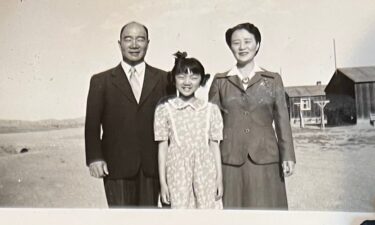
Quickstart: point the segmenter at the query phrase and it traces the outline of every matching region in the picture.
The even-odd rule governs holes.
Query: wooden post
[[[302,110],[298,111],[300,112],[300,124],[301,128],[304,128],[304,124],[303,111]]]
[[[323,129],[324,131],[325,127],[325,123],[324,112],[324,108],[326,105],[327,104],[331,101],[327,100],[322,100],[320,101],[314,101],[314,103],[315,103],[320,107],[321,119],[321,129]]]
[[[294,103],[294,105],[296,105],[299,109],[300,124],[300,127],[303,128],[304,128],[304,124],[303,113],[301,109],[301,103]]]

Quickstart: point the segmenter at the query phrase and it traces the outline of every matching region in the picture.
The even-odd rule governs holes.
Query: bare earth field
[[[102,180],[91,178],[85,164],[84,149],[83,128],[74,128],[70,129],[24,133],[0,134],[0,146],[7,146],[12,145],[18,148],[28,147],[30,152],[19,154],[10,154],[5,152],[0,149],[0,203],[1,207],[79,207],[87,208],[92,207],[106,207],[106,203],[102,186]]]
[[[70,129],[23,133],[0,134],[0,207],[24,207],[105,208],[106,204],[102,181],[95,178],[91,178],[85,165],[84,155],[83,128],[72,128]],[[325,132],[315,128],[308,128],[304,129],[294,128],[293,132],[297,158],[296,173],[291,177],[287,179],[288,198],[290,210],[305,210],[361,212],[375,212],[375,128],[368,126],[347,126],[346,127],[326,128]],[[29,151],[25,153],[18,153],[20,149],[27,147]]]

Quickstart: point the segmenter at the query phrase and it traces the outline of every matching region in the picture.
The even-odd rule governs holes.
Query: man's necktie
[[[140,98],[141,94],[141,85],[138,76],[134,67],[131,67],[129,71],[130,72],[130,76],[129,80],[132,90],[137,102],[139,103]]]

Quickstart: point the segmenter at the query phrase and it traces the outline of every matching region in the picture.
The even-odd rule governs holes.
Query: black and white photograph
[[[0,215],[8,224],[41,223],[54,218],[62,224],[77,224],[77,218],[97,224],[151,224],[173,224],[177,222],[203,224],[244,224],[252,221],[256,224],[375,224],[375,3],[371,0],[318,1],[236,0],[181,0],[139,1],[122,0],[65,0],[13,0],[0,2]]]

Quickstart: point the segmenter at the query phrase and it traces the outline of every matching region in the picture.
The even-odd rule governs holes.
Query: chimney
[[[321,85],[321,81],[317,81],[316,84],[317,86]]]

